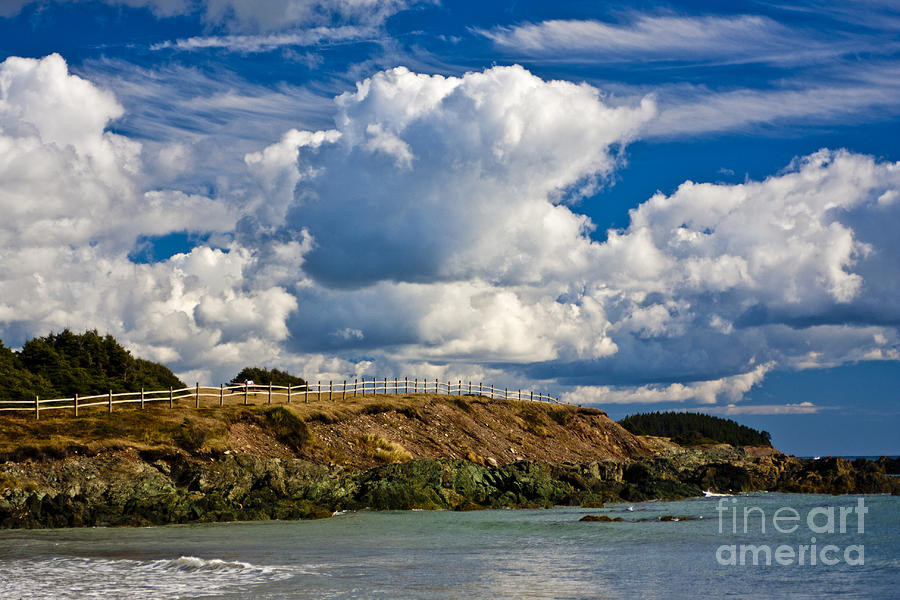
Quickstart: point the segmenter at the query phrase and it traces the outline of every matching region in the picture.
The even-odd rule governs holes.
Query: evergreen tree
[[[77,393],[82,395],[97,394],[111,390],[115,393],[139,391],[142,387],[146,389],[165,389],[171,386],[179,388],[186,386],[166,366],[141,359],[136,359],[110,335],[100,336],[95,330],[76,335],[67,329],[60,333],[32,339],[25,343],[21,352],[15,353],[4,348],[0,353],[0,394],[7,399],[29,398],[37,394],[43,397],[70,397]]]
[[[270,384],[280,386],[297,386],[306,385],[306,381],[302,378],[289,374],[288,372],[277,369],[271,369],[255,367],[245,367],[231,380],[230,384],[242,384],[248,381],[252,381],[257,385],[268,385]]]
[[[752,445],[771,446],[771,437],[768,432],[755,430],[734,421],[700,413],[682,412],[654,412],[631,415],[620,420],[619,424],[635,435],[650,435],[668,437],[683,445],[694,445],[704,443],[726,443],[737,446],[747,446]]]

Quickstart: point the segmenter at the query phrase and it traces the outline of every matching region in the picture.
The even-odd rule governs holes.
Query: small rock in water
[[[625,520],[619,517],[612,518],[606,515],[585,515],[578,521],[587,522],[622,522]]]

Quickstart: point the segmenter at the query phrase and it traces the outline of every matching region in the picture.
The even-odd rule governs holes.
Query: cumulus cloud
[[[69,72],[59,56],[40,59],[9,59],[0,66],[0,204],[12,218],[0,225],[0,319],[4,331],[36,336],[50,329],[96,327],[120,336],[139,354],[167,362],[191,379],[218,382],[246,364],[280,365],[315,379],[397,374],[500,383],[529,389],[536,379],[580,403],[736,403],[771,370],[815,368],[862,360],[898,360],[900,313],[900,244],[892,225],[900,221],[900,165],[844,151],[822,151],[799,159],[774,176],[737,185],[685,182],[672,194],[657,194],[631,211],[629,226],[593,242],[591,219],[577,212],[577,201],[607,182],[621,160],[622,148],[656,117],[651,99],[612,107],[594,87],[540,79],[521,67],[497,67],[456,77],[421,75],[400,67],[376,74],[335,99],[333,128],[291,129],[243,156],[230,198],[219,198],[153,185],[155,174],[170,180],[191,153],[179,144],[149,153],[143,145],[107,129],[123,112],[115,97]],[[218,247],[203,245],[153,264],[135,264],[127,257],[138,238],[185,230],[225,233]]]
[[[106,129],[123,111],[113,95],[68,72],[66,62],[56,54],[42,59],[9,58],[0,64],[0,210],[9,217],[0,225],[0,314],[5,329],[36,335],[64,328],[96,327],[118,335],[151,358],[175,362],[175,366],[189,367],[221,345],[236,344],[272,354],[287,335],[286,316],[296,308],[296,299],[276,286],[244,288],[243,272],[255,259],[249,251],[233,244],[222,251],[202,247],[154,265],[134,264],[127,257],[140,237],[166,234],[174,231],[225,232],[233,230],[237,215],[227,206],[212,199],[175,190],[146,188],[143,145]]]
[[[719,399],[740,400],[746,392],[759,383],[773,367],[775,363],[760,365],[748,372],[717,379],[686,384],[676,383],[665,386],[649,385],[625,387],[597,386],[579,386],[565,393],[562,398],[566,402],[577,404],[639,404],[695,401],[704,404],[715,404]]]
[[[359,286],[385,279],[410,282],[480,278],[491,282],[522,283],[564,278],[586,269],[590,244],[585,234],[592,228],[587,218],[574,213],[560,202],[587,194],[612,173],[618,161],[616,152],[655,111],[649,99],[636,106],[612,107],[603,103],[596,88],[559,81],[544,82],[520,67],[499,67],[458,77],[426,76],[396,67],[358,83],[357,90],[338,96],[335,141],[314,149],[298,142],[299,161],[286,181],[295,182],[297,193],[287,200],[292,203],[284,224],[259,215],[260,225],[294,230],[307,227],[317,243],[306,259],[306,271],[328,286]],[[291,149],[282,142],[268,152],[273,158],[248,157],[248,163],[261,169]]]

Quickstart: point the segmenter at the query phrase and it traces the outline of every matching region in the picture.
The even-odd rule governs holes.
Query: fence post
[[[471,395],[472,393],[472,382],[470,381],[468,385],[468,394]]]
[[[329,382],[329,402],[333,402],[333,382],[331,379]]]
[[[307,405],[309,402],[309,384],[307,381],[305,384],[305,390],[304,394],[305,402]]]
[[[519,389],[518,392],[518,400],[521,401],[521,389]]]
[[[195,408],[199,408],[199,382],[195,382]]]
[[[36,420],[39,420],[39,396],[35,395],[35,416]]]
[[[508,400],[508,388],[504,388],[504,400]]]
[[[394,395],[399,394],[398,387],[398,377],[395,376],[394,387]]]
[[[144,387],[141,388],[140,403],[140,409],[143,410],[144,408],[144,402],[145,396]]]
[[[74,396],[74,416],[78,418],[78,395],[77,392]]]
[[[354,389],[353,396],[356,397],[358,393],[358,378],[355,378],[354,381]]]
[[[404,380],[404,394],[408,394],[409,393],[408,388],[408,377],[405,377]]]
[[[343,402],[346,398],[346,394],[347,382],[346,380],[343,380],[342,395],[342,400]]]
[[[530,395],[530,401],[534,402],[534,395],[533,390],[531,390]]]
[[[170,386],[169,395],[169,409],[173,408],[173,388],[174,387]]]
[[[462,396],[463,393],[462,388],[462,383],[460,379],[458,382],[458,395],[461,396]]]
[[[448,395],[452,395],[452,390],[451,383],[448,379],[447,389],[447,393]]]
[[[290,404],[291,402],[292,391],[292,387],[290,383],[289,383],[287,391],[287,403]]]
[[[248,391],[249,385],[245,380],[244,405],[248,405]]]
[[[384,379],[384,394],[387,395],[388,391],[388,379],[386,376]]]
[[[111,413],[112,411],[112,392],[110,389],[108,392],[108,412]]]
[[[483,395],[483,383],[481,382],[479,382],[479,395]]]
[[[224,384],[219,383],[221,384],[220,385],[219,406],[222,407],[224,403]]]
[[[321,380],[317,380],[317,401],[321,401]]]
[[[437,378],[435,380],[435,388],[434,393],[437,394],[439,393],[439,382]]]

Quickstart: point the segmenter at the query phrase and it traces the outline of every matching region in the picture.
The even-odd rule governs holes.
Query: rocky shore
[[[0,465],[0,528],[36,528],[86,526],[126,526],[215,521],[317,518],[326,517],[340,510],[440,509],[459,510],[506,507],[520,508],[559,505],[599,506],[602,502],[674,499],[701,495],[704,490],[723,492],[774,491],[833,494],[900,493],[900,479],[890,476],[898,470],[897,460],[800,459],[775,452],[764,453],[727,447],[662,452],[659,456],[552,464],[522,460],[494,466],[456,458],[429,458],[365,468],[325,465],[298,458],[277,458],[246,454],[216,453],[197,455],[175,451],[106,450],[89,456],[74,454],[63,458],[11,461]]]

